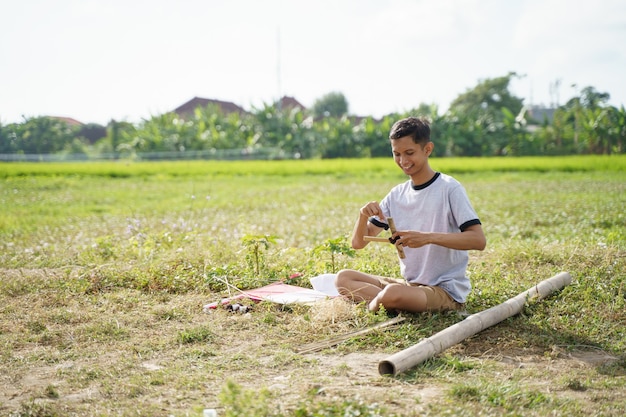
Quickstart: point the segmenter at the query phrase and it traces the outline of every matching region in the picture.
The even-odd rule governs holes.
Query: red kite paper
[[[224,298],[220,301],[211,303],[204,306],[204,310],[214,309],[219,305],[227,305],[232,301],[247,298],[256,301],[270,301],[282,304],[299,303],[310,303],[329,298],[329,294],[312,289],[286,284],[282,282],[277,282],[256,289],[241,291],[241,293],[232,297]]]

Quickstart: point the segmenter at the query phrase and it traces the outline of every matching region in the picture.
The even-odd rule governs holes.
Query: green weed
[[[343,255],[350,258],[355,258],[356,252],[349,244],[345,235],[340,237],[326,240],[321,244],[313,248],[312,254],[316,256],[329,255],[330,260],[327,264],[327,270],[333,273],[337,272],[338,268],[336,257],[339,255]]]
[[[264,252],[269,248],[270,244],[275,244],[277,240],[277,236],[263,235],[245,235],[242,239],[242,243],[249,251],[246,258],[252,267],[252,272],[255,274],[261,274],[262,263],[264,260]]]
[[[210,342],[215,339],[215,334],[209,329],[205,327],[197,327],[190,329],[181,331],[178,336],[178,341],[183,344],[203,343]]]

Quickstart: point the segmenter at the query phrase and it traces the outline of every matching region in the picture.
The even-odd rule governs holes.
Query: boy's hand
[[[431,234],[417,231],[396,231],[392,237],[396,245],[400,245],[406,247],[414,248],[418,248],[426,245],[432,243],[430,240]]]
[[[461,250],[483,250],[486,244],[486,240],[480,224],[470,226],[464,232],[450,233],[423,232],[415,231],[396,231],[391,238],[398,238],[395,242],[396,245],[401,245],[405,247],[418,248],[429,244],[433,244],[452,249]]]
[[[385,221],[385,217],[379,204],[377,201],[371,201],[361,208],[360,211],[361,215],[367,218],[373,217],[374,216],[378,216],[381,221]]]

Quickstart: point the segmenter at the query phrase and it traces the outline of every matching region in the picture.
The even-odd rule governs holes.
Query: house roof
[[[306,110],[306,107],[293,97],[287,96],[283,96],[279,101],[280,107],[284,109],[295,109]]]
[[[195,97],[190,100],[175,109],[174,108],[174,112],[181,116],[189,115],[193,114],[196,108],[200,107],[204,108],[211,104],[216,105],[221,109],[224,114],[235,113],[243,114],[247,112],[241,107],[231,102],[223,101],[214,99],[210,99],[198,97]]]
[[[84,124],[83,123],[75,119],[69,117],[49,116],[48,115],[49,118],[64,122],[69,125],[72,126],[81,126]]]

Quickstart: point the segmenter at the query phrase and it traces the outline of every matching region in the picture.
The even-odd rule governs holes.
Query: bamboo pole
[[[449,327],[422,341],[379,362],[379,374],[384,375],[396,375],[408,369],[413,367],[452,346],[471,336],[508,318],[520,313],[527,301],[532,300],[540,301],[571,283],[571,275],[566,272],[562,272],[541,282],[535,286],[500,304],[491,308],[469,316],[464,320]]]
[[[389,225],[390,231],[392,234],[396,232],[395,222],[394,222],[393,218],[389,217],[387,219]],[[397,244],[395,246],[397,250],[398,254],[399,257],[403,259],[405,258],[405,254],[402,246]]]

